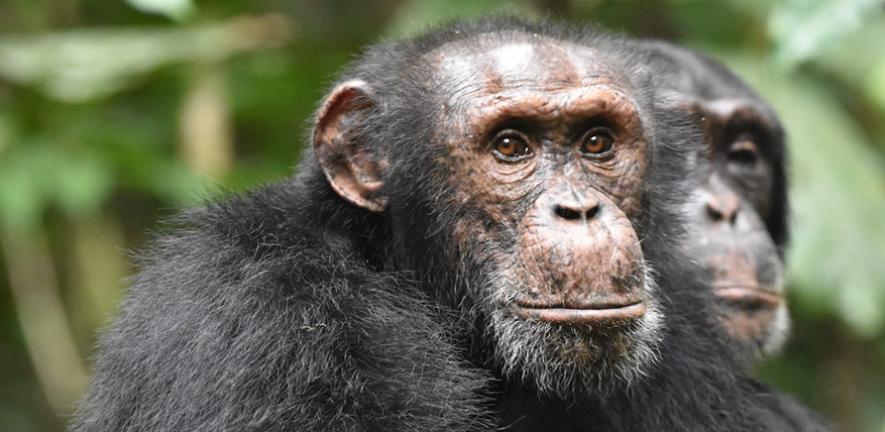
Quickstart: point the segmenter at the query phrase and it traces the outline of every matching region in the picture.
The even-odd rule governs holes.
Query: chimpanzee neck
[[[555,432],[578,431],[584,432],[609,429],[601,408],[599,402],[585,398],[578,398],[567,400],[556,397],[541,397],[533,389],[522,387],[504,389],[496,399],[496,410],[500,418],[500,425],[510,431],[551,431]]]
[[[373,212],[343,201],[331,187],[314,160],[306,160],[300,168],[301,172],[294,182],[303,194],[309,194],[310,198],[298,201],[308,203],[308,207],[299,209],[310,216],[304,219],[312,220],[311,226],[302,228],[305,235],[312,236],[320,235],[325,237],[321,240],[333,249],[339,244],[347,254],[349,259],[354,259],[374,269],[381,270],[385,267],[384,259],[380,258],[387,248],[388,231],[382,214]]]

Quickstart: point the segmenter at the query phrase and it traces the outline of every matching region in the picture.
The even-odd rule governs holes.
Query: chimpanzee
[[[752,380],[746,377],[732,344],[718,332],[709,290],[699,288],[680,249],[682,200],[692,189],[688,158],[701,135],[688,115],[656,104],[657,90],[644,56],[626,39],[555,24],[493,18],[449,25],[413,39],[373,46],[343,74],[317,111],[311,143],[292,179],[184,213],[175,223],[175,232],[158,238],[146,256],[115,322],[102,340],[92,384],[71,426],[74,431],[452,431],[475,430],[791,430]]]
[[[689,234],[685,238],[689,255],[705,269],[704,282],[716,295],[721,317],[728,333],[754,359],[779,349],[786,339],[789,323],[783,281],[783,253],[788,237],[788,207],[785,135],[778,117],[772,108],[742,80],[721,63],[701,53],[660,41],[638,41],[640,49],[647,53],[660,86],[671,92],[672,107],[693,114],[701,126],[704,139],[698,147],[695,173],[701,180],[693,198],[686,206]],[[771,402],[799,430],[825,430],[825,421],[785,395],[774,393]]]
[[[730,334],[756,356],[778,350],[785,340],[790,324],[784,296],[782,256],[787,237],[788,209],[784,133],[777,115],[752,89],[723,65],[702,54],[663,42],[645,40],[639,44],[650,54],[652,68],[659,73],[659,81],[675,93],[675,104],[696,116],[703,130],[704,140],[697,154],[698,166],[696,173],[701,179],[701,185],[687,208],[690,233],[686,238],[689,254],[707,270],[706,279],[717,295],[726,327]]]

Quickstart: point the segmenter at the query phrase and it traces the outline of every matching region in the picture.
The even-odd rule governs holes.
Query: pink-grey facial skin
[[[527,41],[459,55],[447,54],[440,62],[439,81],[456,80],[462,91],[450,95],[451,119],[468,119],[451,123],[446,140],[447,151],[439,163],[450,166],[453,174],[449,176],[457,200],[480,209],[493,224],[516,231],[516,247],[496,253],[513,282],[497,293],[498,302],[520,318],[560,324],[596,324],[637,319],[645,315],[644,273],[642,252],[630,219],[638,210],[641,186],[646,168],[647,143],[636,104],[620,84],[605,74],[605,69],[593,61],[596,55],[585,47]],[[489,234],[471,223],[460,234],[464,240]],[[590,143],[612,140],[611,148],[594,153]],[[499,151],[510,152],[516,144],[519,153],[514,158]]]

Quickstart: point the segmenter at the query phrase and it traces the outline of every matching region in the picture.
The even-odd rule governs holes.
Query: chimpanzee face
[[[699,159],[701,168],[698,172],[701,182],[694,199],[687,207],[689,220],[688,251],[704,268],[722,309],[722,319],[727,330],[736,338],[757,352],[768,352],[781,346],[787,332],[788,318],[784,296],[783,265],[774,242],[765,225],[772,205],[774,178],[771,144],[774,139],[773,123],[752,100],[721,100],[713,102],[693,103],[691,108],[700,118],[705,137],[705,145]]]
[[[627,83],[619,80],[598,54],[584,47],[537,41],[508,43],[488,49],[445,55],[436,79],[441,88],[453,89],[443,102],[445,151],[438,156],[438,164],[448,168],[452,199],[473,211],[455,227],[454,238],[475,262],[485,263],[483,297],[487,300],[498,357],[505,372],[531,378],[540,389],[559,392],[575,383],[597,385],[599,376],[629,378],[652,359],[660,318],[652,294],[652,281],[633,222],[639,215],[642,185],[647,169],[649,144],[637,104]]]
[[[456,278],[469,288],[460,301],[480,310],[488,331],[486,341],[504,373],[535,385],[540,391],[563,394],[593,386],[595,391],[632,379],[655,359],[661,321],[650,268],[644,258],[635,223],[642,212],[643,186],[648,172],[650,138],[628,74],[618,70],[617,61],[585,46],[524,35],[503,38],[491,34],[488,39],[446,44],[426,56],[433,71],[427,85],[433,88],[433,96],[420,103],[434,105],[435,119],[426,140],[388,150],[381,158],[352,141],[350,129],[361,120],[360,112],[372,104],[371,90],[363,83],[344,83],[331,95],[320,114],[315,135],[316,152],[334,189],[343,197],[368,210],[396,213],[416,199],[431,202],[429,211],[439,214],[443,208],[461,214],[451,226],[429,226],[427,232],[447,231],[441,249],[454,248],[461,267],[471,269]],[[428,159],[439,189],[417,198],[385,194],[381,179],[391,176],[419,177],[404,160],[417,155]]]

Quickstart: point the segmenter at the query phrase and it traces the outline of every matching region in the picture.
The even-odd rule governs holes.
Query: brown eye
[[[600,156],[605,154],[611,150],[614,144],[614,138],[612,133],[606,128],[594,128],[587,132],[583,138],[579,150],[582,154],[592,156]]]
[[[733,144],[729,149],[728,154],[728,158],[730,162],[734,162],[746,165],[753,165],[759,158],[759,151],[757,146],[752,140],[746,139],[741,139]]]
[[[493,145],[493,152],[498,159],[507,162],[514,162],[522,160],[528,157],[532,154],[531,148],[527,143],[527,139],[520,134],[512,131],[499,134],[494,140]]]

